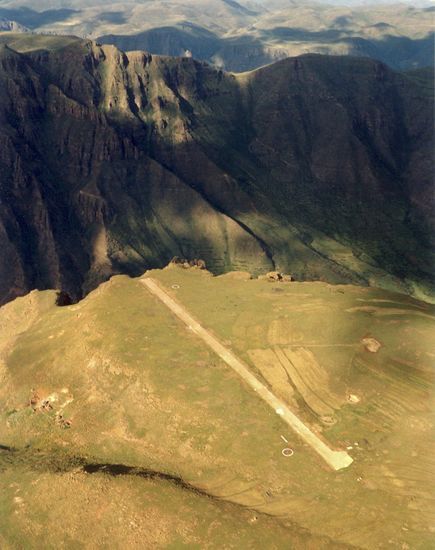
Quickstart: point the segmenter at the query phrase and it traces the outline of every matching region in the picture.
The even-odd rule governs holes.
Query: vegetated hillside
[[[257,273],[275,269],[292,273],[296,278],[379,285],[430,298],[432,271],[431,246],[432,202],[432,94],[426,78],[395,73],[379,62],[343,57],[309,56],[285,60],[255,72],[234,76],[193,60],[157,57],[141,52],[125,54],[112,47],[72,38],[3,34],[0,55],[0,279],[2,303],[33,288],[63,288],[76,299],[115,272],[138,274],[146,268],[165,265],[173,255],[204,259],[215,273],[244,268]]]
[[[156,300],[140,281],[117,276],[73,306],[55,307],[56,292],[34,292],[0,308],[0,540],[2,548],[41,548],[34,532],[43,528],[46,547],[101,546],[163,547],[252,548],[312,550],[343,548],[430,548],[433,511],[431,503],[434,456],[429,442],[433,434],[433,307],[408,297],[376,289],[315,283],[271,283],[232,273],[216,278],[201,270],[173,268],[147,273],[221,340],[331,448],[347,450],[355,462],[340,472],[331,470],[236,373]],[[295,452],[290,458],[282,455],[286,446]]]

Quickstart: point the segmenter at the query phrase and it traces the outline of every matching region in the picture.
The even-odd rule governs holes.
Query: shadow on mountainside
[[[386,34],[378,38],[367,38],[347,29],[327,29],[323,31],[312,31],[303,28],[280,27],[259,30],[259,37],[247,34],[235,37],[223,38],[207,30],[193,24],[180,24],[179,26],[155,28],[133,35],[107,35],[97,38],[98,42],[112,44],[125,51],[143,50],[158,55],[182,56],[187,51],[191,52],[194,58],[222,67],[230,71],[240,72],[252,70],[280,59],[299,53],[302,44],[305,54],[311,49],[313,53],[331,54],[338,53],[367,57],[379,60],[396,69],[407,69],[433,66],[434,61],[433,42],[435,34],[431,33],[422,38],[412,38]]]
[[[14,75],[16,88],[1,87],[0,100],[11,108],[0,114],[5,122],[0,160],[5,178],[0,193],[0,233],[3,243],[0,266],[9,269],[1,289],[2,302],[33,288],[60,288],[75,300],[115,273],[138,275],[149,268],[165,266],[173,256],[204,259],[214,274],[236,269],[258,273],[276,269],[294,274],[298,280],[369,283],[413,293],[417,284],[429,289],[433,275],[430,254],[431,194],[430,145],[431,131],[427,123],[431,102],[417,79],[391,72],[385,65],[363,58],[311,56],[284,60],[244,78],[224,73],[192,59],[166,59],[142,53],[126,55],[111,48],[78,41],[59,50],[20,54],[4,49],[1,59],[0,81]],[[103,79],[110,68],[110,87]]]
[[[60,9],[53,9],[42,11],[37,11],[27,7],[13,8],[6,8],[0,7],[0,17],[4,17],[8,19],[16,21],[30,29],[35,29],[41,26],[64,21],[68,19],[73,15],[80,13],[80,11],[78,10],[64,8]]]

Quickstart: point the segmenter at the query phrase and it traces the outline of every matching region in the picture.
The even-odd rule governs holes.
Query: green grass
[[[30,328],[18,337],[6,359],[6,381],[1,390],[0,443],[21,448],[30,445],[29,454],[40,448],[67,463],[71,456],[87,457],[85,461],[129,465],[174,475],[224,502],[242,505],[232,517],[243,534],[245,507],[298,524],[311,535],[371,549],[391,539],[396,545],[409,544],[411,548],[430,540],[426,497],[432,458],[425,446],[430,427],[427,414],[433,387],[429,372],[431,361],[432,307],[407,297],[377,289],[310,283],[274,284],[262,281],[239,281],[225,277],[214,278],[204,272],[175,268],[151,272],[190,312],[249,364],[248,350],[272,347],[268,340],[271,324],[278,319],[287,319],[291,339],[296,333],[298,346],[322,345],[332,347],[311,348],[330,378],[331,388],[337,393],[354,392],[362,398],[358,405],[343,405],[336,413],[338,423],[324,429],[300,399],[298,414],[332,445],[341,448],[352,445],[353,466],[341,472],[331,472],[240,379],[136,280],[117,276],[75,306],[45,309]],[[204,529],[209,520],[198,497],[194,497],[196,515],[179,513],[181,520],[198,529],[186,539],[174,533],[168,544],[202,544],[208,539]],[[43,395],[55,392],[60,396],[51,413],[32,413],[27,406],[31,387]],[[404,314],[374,316],[354,309],[370,304],[385,310],[390,304],[373,300],[388,300]],[[54,417],[68,395],[75,399],[65,407],[64,415],[72,421],[71,430],[60,429]],[[383,346],[378,354],[368,354],[360,343],[367,334],[377,338]],[[279,545],[280,537],[260,528],[267,549]],[[290,460],[281,456],[283,434],[296,453]],[[230,525],[224,522],[219,541],[231,548]],[[162,500],[154,505],[160,518],[169,513]],[[296,537],[293,527],[283,527],[289,538]],[[121,480],[104,481],[113,491]],[[90,485],[84,479],[80,486],[85,493]],[[249,547],[252,532],[241,541]],[[427,317],[415,317],[415,311],[424,311]],[[345,348],[334,348],[337,343],[352,344]],[[176,506],[178,496],[166,506]],[[210,547],[223,547],[213,540]]]
[[[0,501],[0,541],[4,549],[27,548],[40,549],[40,538],[34,534],[44,528],[44,546],[50,549],[58,547],[60,540],[67,549],[100,547],[124,548],[127,543],[156,548],[229,548],[250,548],[257,544],[263,544],[265,548],[277,549],[289,542],[289,529],[276,520],[233,505],[188,492],[166,481],[122,476],[114,478],[103,474],[88,476],[75,471],[55,474],[43,468],[35,472],[30,464],[25,463],[2,471],[0,486],[2,491]],[[301,549],[311,540],[309,536],[293,527],[292,547]],[[327,548],[318,538],[319,548]]]
[[[12,49],[21,53],[30,52],[40,50],[45,50],[54,51],[65,48],[73,44],[81,44],[83,40],[75,36],[38,35],[23,33],[0,32],[0,44],[7,44]]]

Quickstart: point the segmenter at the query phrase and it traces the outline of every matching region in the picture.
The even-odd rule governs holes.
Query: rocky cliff
[[[293,273],[296,278],[379,285],[427,298],[431,296],[432,150],[432,94],[424,74],[400,74],[373,60],[309,55],[285,60],[254,72],[233,76],[190,59],[158,57],[140,51],[125,54],[115,48],[72,38],[7,34],[0,38],[0,303],[35,288],[61,287],[77,299],[115,272],[139,273],[150,267],[163,266],[174,255],[203,258],[213,272],[241,269],[259,273],[274,268]]]

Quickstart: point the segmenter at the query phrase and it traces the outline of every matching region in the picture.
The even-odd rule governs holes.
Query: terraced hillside
[[[57,308],[53,291],[33,292],[0,308],[0,541],[2,548],[38,548],[42,531],[46,547],[96,545],[171,548],[189,546],[212,548],[319,548],[429,548],[433,542],[432,521],[434,505],[431,483],[435,466],[430,442],[433,435],[433,307],[411,298],[378,289],[320,283],[270,283],[239,272],[215,277],[204,271],[171,267],[146,273],[247,365],[251,372],[281,398],[331,448],[346,450],[355,461],[347,468],[334,472],[235,373],[141,284],[141,280],[118,275],[77,304]]]
[[[193,60],[159,57],[142,52],[125,54],[114,48],[71,37],[0,34],[0,303],[36,288],[63,288],[76,300],[114,273],[140,274],[146,268],[164,266],[175,255],[203,259],[215,274],[237,269],[260,273],[275,269],[292,273],[296,279],[377,285],[432,300],[433,293],[433,211],[432,174],[433,156],[431,120],[433,92],[429,70],[399,75],[376,61],[343,57],[308,56],[286,60],[251,73],[228,74]]]

